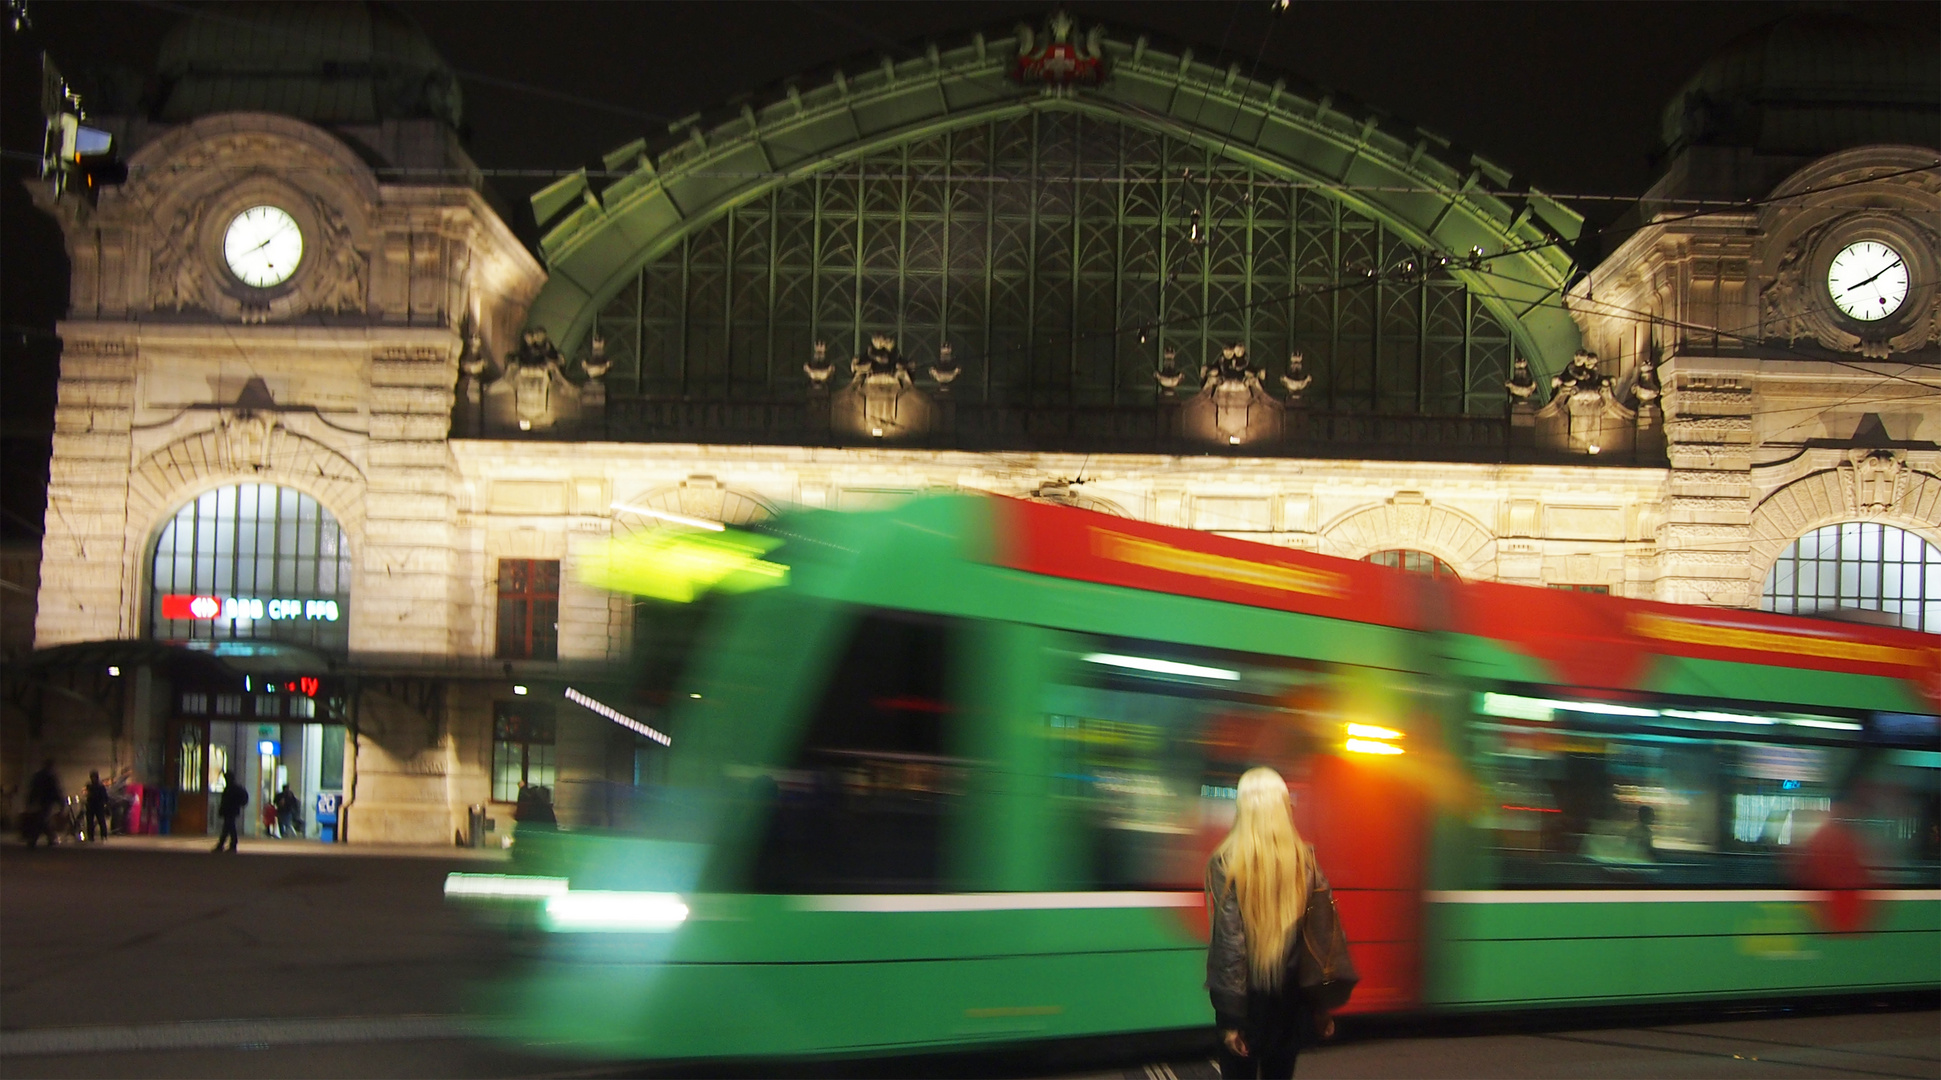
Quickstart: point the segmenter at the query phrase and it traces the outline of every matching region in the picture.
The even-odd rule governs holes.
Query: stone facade
[[[282,116],[228,113],[173,128],[133,153],[130,183],[90,204],[72,195],[43,203],[64,225],[73,264],[36,622],[37,647],[143,637],[148,561],[159,527],[189,499],[226,483],[274,483],[308,493],[339,520],[356,561],[347,664],[363,672],[348,781],[356,841],[446,842],[464,829],[466,807],[490,801],[492,702],[508,700],[515,681],[626,654],[628,604],[579,583],[576,565],[597,541],[628,525],[614,503],[737,522],[796,508],[863,509],[923,493],[970,490],[1066,502],[1114,514],[1350,558],[1398,547],[1429,552],[1469,579],[1606,588],[1616,596],[1748,606],[1782,547],[1814,526],[1853,519],[1891,522],[1941,545],[1941,391],[1935,384],[1937,309],[1931,272],[1910,304],[1913,315],[1877,332],[1824,318],[1794,267],[1815,265],[1826,242],[1872,223],[1934,266],[1941,179],[1905,169],[1920,151],[1876,148],[1832,156],[1793,178],[1760,210],[1661,220],[1639,230],[1568,295],[1571,312],[1619,392],[1661,386],[1667,467],[1602,465],[1587,448],[1564,464],[1431,463],[1238,456],[1078,455],[568,441],[472,421],[492,437],[465,437],[466,392],[515,351],[544,272],[472,188],[387,183],[329,132]],[[562,560],[557,662],[494,662],[497,564],[509,558]],[[223,269],[220,228],[237,210],[265,202],[287,208],[306,235],[304,267],[280,289],[250,290]],[[147,695],[132,726],[73,711],[33,740],[87,768],[126,763],[154,776],[157,695]],[[606,721],[563,715],[558,739],[561,776],[605,780]],[[563,821],[598,820],[597,799],[561,794]],[[579,388],[598,367],[578,358]]]
[[[1799,170],[1748,210],[1693,214],[1676,210],[1668,192],[1653,193],[1640,208],[1649,219],[1579,283],[1568,299],[1590,345],[1627,380],[1651,365],[1663,390],[1669,471],[1664,492],[1663,556],[1655,596],[1669,601],[1737,606],[1752,605],[1774,560],[1788,543],[1810,529],[1843,521],[1877,519],[1941,544],[1941,512],[1932,495],[1941,468],[1941,382],[1933,375],[1941,355],[1941,303],[1934,273],[1941,264],[1941,177],[1933,171],[1934,150],[1915,147],[1866,147],[1830,155]],[[1884,237],[1906,260],[1911,288],[1895,314],[1871,324],[1842,317],[1824,284],[1828,264],[1842,245],[1862,237]]]
[[[142,638],[149,557],[158,528],[183,503],[212,488],[244,481],[282,485],[311,495],[343,525],[357,561],[349,648],[363,657],[442,658],[456,648],[453,598],[466,592],[452,534],[456,491],[449,437],[460,358],[467,347],[508,350],[544,274],[478,192],[470,188],[387,184],[339,139],[302,121],[266,114],[226,114],[170,129],[130,155],[131,182],[90,203],[72,194],[43,203],[63,224],[74,272],[70,317],[59,326],[64,345],[42,558],[36,646]],[[355,750],[358,812],[365,840],[448,839],[449,738],[430,737],[435,753],[388,735],[402,724],[380,705],[365,722]],[[261,203],[287,208],[304,233],[305,254],[295,275],[278,289],[253,290],[226,272],[222,228],[238,211]]]

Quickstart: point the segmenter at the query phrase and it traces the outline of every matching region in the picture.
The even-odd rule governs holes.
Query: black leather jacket
[[[1216,859],[1210,860],[1205,879],[1206,903],[1209,910],[1211,929],[1208,953],[1206,986],[1216,1014],[1216,1021],[1221,1029],[1238,1030],[1244,1028],[1247,1017],[1250,976],[1247,959],[1246,932],[1236,892],[1228,887],[1224,870]],[[1318,864],[1310,861],[1309,894],[1330,887]],[[1289,939],[1290,956],[1284,986],[1291,988],[1293,983],[1291,952],[1301,941],[1299,924]]]

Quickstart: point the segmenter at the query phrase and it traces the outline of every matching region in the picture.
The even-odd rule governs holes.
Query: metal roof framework
[[[1487,259],[1479,269],[1454,262],[1446,271],[1467,286],[1512,333],[1516,349],[1544,376],[1562,370],[1582,339],[1560,296],[1576,269],[1569,249],[1581,231],[1582,218],[1495,164],[1456,149],[1447,140],[1321,93],[1305,96],[1282,79],[1270,83],[1245,75],[1237,59],[1222,66],[1196,59],[1190,47],[1169,53],[1142,36],[1132,41],[1096,38],[1110,74],[1097,86],[1030,85],[1010,78],[1022,38],[977,35],[969,43],[859,70],[837,70],[828,82],[805,90],[792,84],[711,124],[698,115],[670,125],[667,141],[654,151],[643,138],[605,156],[605,173],[622,173],[599,190],[584,169],[532,196],[550,279],[528,313],[528,325],[545,327],[569,356],[581,349],[604,305],[689,233],[779,187],[848,165],[869,153],[954,129],[1040,110],[1067,110],[1116,119],[1203,147],[1295,184],[1310,185],[1392,229],[1425,252],[1461,258],[1480,248]]]

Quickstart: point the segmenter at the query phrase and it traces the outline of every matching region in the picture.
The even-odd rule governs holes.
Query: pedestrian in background
[[[215,852],[221,852],[226,842],[231,853],[237,851],[238,837],[238,818],[250,800],[248,794],[232,772],[225,772],[225,787],[221,794],[218,809],[222,824]]]
[[[275,797],[273,802],[276,818],[277,836],[285,838],[294,835],[293,824],[300,803],[287,783]]]
[[[85,838],[90,841],[104,841],[108,832],[108,817],[109,797],[107,788],[101,781],[98,771],[91,771],[84,793],[85,797],[85,819],[84,824]]]
[[[30,778],[21,826],[23,838],[29,848],[34,847],[43,834],[47,837],[49,846],[54,846],[56,839],[50,823],[51,816],[64,800],[57,774],[54,770],[54,762],[51,758],[45,760],[41,768]]]
[[[1207,984],[1221,1035],[1220,1062],[1223,1077],[1292,1078],[1297,1056],[1310,1026],[1322,1037],[1332,1034],[1333,1020],[1301,995],[1295,970],[1302,945],[1300,925],[1311,895],[1329,887],[1310,849],[1293,825],[1289,792],[1283,778],[1271,768],[1254,768],[1242,775],[1237,788],[1237,812],[1233,826],[1208,863],[1205,886],[1211,921]]]

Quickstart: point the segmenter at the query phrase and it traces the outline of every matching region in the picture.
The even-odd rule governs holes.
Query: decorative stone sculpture
[[[811,360],[803,365],[803,369],[811,381],[812,388],[826,390],[834,371],[834,365],[827,360],[827,344],[818,340],[813,347]]]
[[[1609,380],[1598,369],[1597,354],[1578,349],[1563,372],[1552,378],[1553,397],[1568,395],[1574,396],[1581,395],[1587,400],[1596,398],[1608,384]]]
[[[329,268],[316,302],[317,309],[336,313],[365,311],[367,306],[366,261],[357,248],[351,231],[342,214],[328,204],[313,201],[322,233],[323,254]]]
[[[937,394],[948,394],[950,385],[961,373],[961,369],[954,360],[954,352],[951,345],[946,342],[940,346],[938,362],[928,367],[928,372],[937,384]]]
[[[1512,374],[1506,385],[1512,404],[1529,403],[1537,388],[1537,383],[1530,369],[1528,360],[1521,356],[1514,356],[1512,364]]]
[[[206,263],[192,251],[199,231],[203,204],[198,200],[178,209],[170,222],[168,234],[153,238],[155,246],[150,263],[150,285],[151,303],[155,309],[181,310],[201,306]]]
[[[1632,392],[1641,407],[1656,402],[1661,395],[1661,387],[1657,372],[1657,365],[1649,360],[1640,360],[1637,376]]]
[[[604,377],[610,369],[612,363],[606,356],[606,343],[604,338],[596,329],[590,340],[589,354],[580,361],[580,369],[586,381],[579,387],[580,404],[583,417],[596,414],[604,416],[605,398]]]
[[[1552,378],[1553,399],[1535,414],[1536,442],[1540,448],[1585,454],[1632,453],[1636,446],[1637,411],[1617,399],[1612,379],[1599,370],[1597,354],[1578,349],[1564,371]]]
[[[603,420],[605,400],[603,379],[610,367],[602,336],[594,334],[588,354],[579,364],[579,383],[568,377],[569,364],[542,326],[525,329],[518,348],[506,356],[503,368],[495,378],[484,378],[484,427],[486,435],[519,432],[569,433]],[[483,373],[482,351],[473,364]],[[467,364],[461,359],[461,373],[467,372]]]
[[[1101,52],[1102,28],[1095,26],[1080,44],[1070,41],[1075,24],[1071,16],[1062,10],[1053,13],[1047,26],[1049,39],[1040,47],[1035,29],[1027,24],[1018,26],[1018,55],[1010,75],[1015,81],[1029,85],[1071,86],[1100,84],[1107,75],[1107,61]]]
[[[1292,405],[1298,403],[1304,391],[1312,382],[1312,376],[1307,374],[1304,369],[1304,354],[1300,351],[1295,351],[1289,355],[1288,370],[1281,378],[1281,382],[1287,393],[1287,404]]]
[[[859,440],[890,441],[917,437],[928,432],[934,422],[931,397],[916,387],[912,375],[913,363],[899,351],[894,336],[879,332],[872,335],[868,349],[852,359],[849,385],[829,397],[830,426],[838,434]],[[815,357],[804,369],[811,379],[812,403],[815,391],[825,386],[834,368],[826,359],[826,350],[819,342]],[[940,351],[938,366],[932,370],[948,372],[946,383],[957,376],[954,361]]]
[[[1160,387],[1160,396],[1164,399],[1170,399],[1175,397],[1184,374],[1177,366],[1177,351],[1169,346],[1163,350],[1160,365],[1155,373],[1155,377]]]
[[[463,349],[459,359],[460,378],[455,395],[453,432],[461,436],[476,436],[483,433],[483,404],[485,373],[490,365],[482,338],[468,315]]]
[[[1188,438],[1217,445],[1234,446],[1277,441],[1282,437],[1284,404],[1272,396],[1263,385],[1262,372],[1252,366],[1242,343],[1224,347],[1218,360],[1201,366],[1201,391],[1182,407],[1182,430]]]

